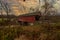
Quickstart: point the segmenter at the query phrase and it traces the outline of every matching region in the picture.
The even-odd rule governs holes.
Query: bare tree
[[[8,16],[9,12],[11,12],[10,8],[9,7],[8,3],[6,3],[1,0],[0,0],[1,8],[1,15],[4,15],[2,13],[2,9],[6,12],[7,16],[7,21],[9,16],[9,14]]]
[[[3,16],[2,9],[3,11],[2,7],[2,3],[1,0],[0,1],[0,11],[2,19],[3,22]]]

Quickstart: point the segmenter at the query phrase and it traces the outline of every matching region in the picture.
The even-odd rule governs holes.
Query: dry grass
[[[53,18],[49,20],[52,20],[50,22],[46,21],[39,23],[41,22],[37,23],[37,21],[34,25],[30,26],[22,26],[18,24],[19,25],[12,25],[8,26],[10,25],[0,26],[0,40],[60,40],[60,21],[57,20],[60,20],[59,18],[57,19]]]

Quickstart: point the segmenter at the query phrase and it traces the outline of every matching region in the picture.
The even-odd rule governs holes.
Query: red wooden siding
[[[35,16],[22,16],[18,18],[18,21],[29,22],[35,22]]]

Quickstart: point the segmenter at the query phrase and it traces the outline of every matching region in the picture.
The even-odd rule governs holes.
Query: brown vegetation
[[[8,25],[4,25],[3,23],[2,26],[0,25],[0,40],[60,40],[60,18],[59,17],[46,17],[50,19],[46,19],[46,20],[41,20],[42,21],[36,22],[34,23],[34,25],[31,26],[32,25],[24,26],[24,25],[20,25],[18,23],[15,23],[16,21],[15,21],[12,23],[12,22],[8,23]],[[5,24],[7,24],[6,21]],[[11,25],[10,23],[12,23]],[[15,23],[14,25],[13,23]],[[0,23],[1,24],[1,22]]]

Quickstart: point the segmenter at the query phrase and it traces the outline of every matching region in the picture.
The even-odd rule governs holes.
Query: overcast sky
[[[39,8],[41,9],[44,9],[40,11],[43,11],[45,9],[41,8],[41,6],[43,6],[44,5],[44,2],[45,0],[40,0],[40,4],[39,4],[39,0],[26,0],[24,3],[22,0],[1,0],[4,1],[6,3],[6,2],[11,3],[9,4],[12,10],[12,12],[10,12],[20,16],[19,15],[25,13],[31,12],[30,8],[35,10]],[[60,10],[60,0],[47,0],[49,4],[50,3],[51,5],[53,5],[54,8],[58,11],[58,13],[60,13],[59,9]],[[15,7],[13,8],[11,5],[13,4],[15,4],[17,7]],[[14,9],[14,8],[16,8]],[[17,10],[16,10],[17,9]]]

